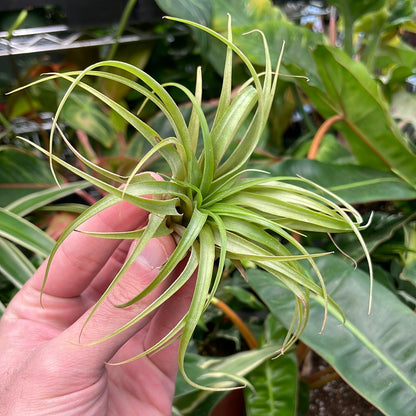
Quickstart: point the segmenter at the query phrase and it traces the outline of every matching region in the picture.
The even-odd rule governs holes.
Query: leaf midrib
[[[380,349],[353,324],[348,318],[343,321],[340,315],[332,305],[328,305],[328,309],[330,314],[336,319],[343,324],[343,326],[349,330],[351,334],[352,334],[364,345],[389,368],[407,385],[416,393],[416,385],[413,385],[409,379],[390,361],[387,359]],[[312,293],[311,298],[312,298],[324,308],[324,301],[317,296]],[[334,363],[331,363],[335,368],[338,366]]]

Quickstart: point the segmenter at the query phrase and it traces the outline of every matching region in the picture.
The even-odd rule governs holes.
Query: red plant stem
[[[316,156],[323,138],[325,134],[332,125],[337,122],[343,119],[343,115],[338,114],[333,116],[328,119],[320,126],[315,135],[313,139],[307,155],[308,160],[309,159],[315,159]]]
[[[329,29],[329,40],[331,45],[335,47],[337,36],[336,17],[336,10],[335,6],[331,6],[330,10]]]
[[[229,306],[219,299],[214,297],[211,301],[212,304],[220,309],[233,323],[239,330],[241,334],[246,342],[248,347],[251,349],[255,349],[258,347],[258,343],[256,339],[252,333],[242,320]]]

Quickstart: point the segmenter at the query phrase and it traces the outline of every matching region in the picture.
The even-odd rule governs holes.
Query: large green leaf
[[[295,416],[297,407],[298,373],[296,356],[293,350],[273,360],[267,360],[262,364],[250,373],[247,378],[254,389],[245,389],[246,406],[247,416]],[[286,331],[282,326],[272,315],[269,315],[265,323],[265,341],[268,342],[273,339],[278,339],[282,345]]]
[[[211,5],[211,1],[187,0],[155,0],[158,6],[169,15],[200,23],[209,27],[211,24],[212,14]],[[202,50],[206,50],[209,38],[205,32],[199,31],[191,28],[193,34],[202,48]]]
[[[287,19],[278,7],[269,0],[260,2],[253,0],[212,0],[213,8],[213,19],[212,24],[214,29],[220,32],[225,32],[227,27],[227,13],[231,14],[233,25],[233,35],[235,43],[243,50],[254,64],[265,65],[265,56],[258,39],[258,33],[246,34],[253,30],[261,30],[265,35],[269,44],[272,61],[276,63],[284,41],[285,49],[282,63],[301,63],[304,69],[313,68],[313,61],[310,51],[318,44],[325,42],[325,38],[322,34],[313,32],[307,28],[295,24]],[[212,54],[212,61],[217,55]],[[313,77],[312,73],[307,75]]]
[[[260,365],[266,360],[272,359],[278,347],[277,345],[269,345],[259,349],[241,352],[225,358],[209,357],[204,357],[194,354],[188,353],[185,357],[185,365],[187,374],[194,380],[200,378],[206,382],[210,380],[210,374],[221,375],[219,374],[232,375],[238,377],[242,377]],[[193,416],[208,415],[215,406],[228,391],[219,391],[215,392],[196,389],[185,381],[180,373],[177,378],[174,404],[175,408],[183,415],[189,415]]]
[[[55,244],[54,240],[41,230],[25,219],[2,208],[0,208],[0,236],[10,240],[17,244],[22,246],[34,252],[42,255],[46,257],[50,252]]]
[[[200,23],[205,25],[209,25],[211,18],[211,1],[187,0],[156,0],[156,2],[161,9],[170,15],[178,17]]]
[[[372,312],[368,315],[369,276],[361,270],[350,267],[341,259],[333,255],[317,259],[317,264],[326,280],[328,293],[341,307],[347,319],[343,324],[340,315],[330,307],[330,311],[324,332],[320,333],[324,312],[323,302],[311,294],[311,306],[309,322],[300,338],[329,362],[342,377],[360,394],[385,414],[391,416],[406,416],[416,414],[416,352],[414,346],[414,335],[416,331],[416,317],[413,311],[407,307],[390,291],[374,281]],[[281,287],[275,278],[259,270],[254,270],[247,273],[248,281],[268,306],[271,312],[288,327],[292,319],[294,304],[293,295]]]
[[[416,156],[409,144],[399,130],[389,111],[389,107],[378,85],[365,66],[349,57],[342,51],[333,47],[318,45],[313,53],[320,82],[302,83],[302,87],[308,95],[317,109],[326,119],[336,115],[342,115],[343,121],[334,125],[348,140],[352,151],[361,165],[382,170],[391,170],[404,179],[411,185],[415,185],[416,171]]]
[[[253,64],[261,65],[265,64],[264,50],[257,34],[244,35],[249,31],[259,29],[265,34],[268,41],[273,62],[277,62],[284,40],[286,44],[283,62],[301,62],[304,69],[313,67],[313,62],[310,49],[320,43],[325,42],[325,38],[322,34],[313,32],[307,28],[295,24],[287,19],[279,8],[270,0],[261,1],[251,0],[225,0],[187,1],[157,0],[158,5],[165,11],[173,16],[185,18],[198,22],[204,21],[217,31],[223,34],[227,33],[227,13],[232,17],[232,29],[234,42],[249,57]],[[222,64],[224,56],[224,47],[216,41],[196,33],[198,42],[206,57],[218,72],[222,72]]]
[[[0,151],[0,206],[4,207],[19,198],[39,190],[56,184],[50,171],[49,165],[47,161],[40,158],[34,154],[15,147],[1,146]]]
[[[363,203],[376,201],[397,200],[408,200],[416,198],[416,190],[405,182],[392,173],[375,169],[354,165],[337,165],[306,159],[288,159],[271,167],[270,171],[273,175],[280,176],[284,175],[293,176],[297,175],[304,177],[333,192],[343,199],[351,203]]]

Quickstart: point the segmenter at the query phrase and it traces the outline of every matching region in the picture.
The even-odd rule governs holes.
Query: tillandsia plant
[[[296,299],[293,321],[282,349],[288,348],[299,338],[308,318],[310,291],[323,298],[326,309],[338,307],[327,294],[323,278],[314,262],[314,255],[308,253],[295,236],[305,231],[316,231],[325,233],[354,232],[370,260],[359,230],[363,220],[355,209],[332,194],[302,178],[253,175],[248,163],[266,125],[277,85],[281,55],[275,67],[272,66],[266,39],[261,32],[249,34],[263,43],[266,62],[264,72],[258,73],[248,58],[233,42],[230,18],[227,36],[223,36],[199,24],[181,19],[173,19],[205,31],[225,44],[226,50],[223,84],[213,123],[209,125],[203,111],[201,70],[197,70],[195,93],[174,82],[162,85],[142,70],[123,62],[113,61],[99,62],[82,71],[52,74],[37,82],[59,78],[69,81],[70,85],[58,108],[52,131],[49,151],[38,149],[63,166],[109,194],[81,214],[61,236],[51,254],[49,261],[50,265],[59,246],[68,235],[96,213],[123,200],[150,211],[146,227],[136,231],[112,233],[88,233],[98,238],[135,239],[138,243],[91,312],[92,316],[151,238],[172,233],[177,242],[176,248],[153,282],[134,298],[118,307],[123,308],[139,301],[159,285],[182,262],[186,263],[179,276],[150,306],[125,325],[97,342],[107,339],[128,328],[155,310],[186,283],[196,273],[196,285],[189,310],[168,334],[144,353],[153,353],[180,337],[179,367],[186,380],[195,386],[210,389],[220,385],[200,386],[186,376],[184,365],[185,351],[200,318],[212,300],[220,282],[227,258],[241,268],[241,263],[249,261],[273,275],[292,291]],[[104,169],[88,160],[61,134],[67,146],[93,173],[87,173],[54,156],[52,146],[54,131],[60,131],[56,120],[74,88],[81,88],[103,102],[126,121],[150,143],[151,149],[139,162],[129,176],[123,177]],[[174,131],[173,137],[163,137],[139,117],[86,82],[85,77],[104,78],[128,87],[144,97],[144,104],[151,101],[164,115]],[[170,174],[162,175],[163,181],[141,170],[146,161],[157,153],[166,161]],[[232,63],[235,53],[244,64],[251,76],[234,94],[232,87]],[[171,88],[181,90],[193,106],[187,121],[169,92]],[[315,279],[306,274],[300,265],[299,260],[309,261],[316,273]],[[294,181],[307,182],[308,188],[294,185]],[[111,72],[111,68],[124,71],[127,75]],[[241,380],[231,375],[230,383]],[[308,190],[315,185],[316,192]],[[222,383],[221,388],[232,386]],[[131,75],[138,79],[132,82]]]

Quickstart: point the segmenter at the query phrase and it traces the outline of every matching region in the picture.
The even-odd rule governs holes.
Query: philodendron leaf
[[[210,380],[210,374],[213,374],[212,381],[216,380],[221,381],[220,374],[238,375],[242,377],[260,365],[274,356],[279,347],[278,345],[269,345],[259,349],[241,352],[225,358],[204,357],[188,353],[185,357],[185,365],[187,373],[194,380],[200,378],[207,382]],[[227,392],[223,391],[214,392],[196,389],[187,383],[183,377],[179,374],[176,384],[176,388],[174,400],[174,406],[179,410],[182,415],[193,416],[208,415],[215,406]]]
[[[293,350],[284,354],[273,360],[268,360],[247,375],[247,378],[254,389],[245,389],[246,407],[247,416],[295,416],[297,407],[298,373],[296,356]],[[283,341],[286,334],[286,329],[270,314],[265,322],[265,341],[268,342],[273,339]]]
[[[0,146],[0,206],[3,207],[22,197],[40,189],[55,185],[56,184],[50,171],[47,161],[41,159],[37,156],[27,151],[20,149],[7,146]]]
[[[330,363],[343,379],[384,414],[391,416],[416,414],[416,378],[415,374],[416,362],[416,355],[413,336],[416,332],[416,315],[391,292],[375,280],[373,290],[373,307],[370,315],[367,309],[369,290],[368,275],[359,269],[353,269],[337,256],[326,256],[316,261],[325,279],[329,295],[334,298],[345,314],[346,320],[343,324],[339,314],[330,308],[329,315],[324,332],[320,333],[324,310],[321,300],[312,294],[309,321],[300,339]],[[247,272],[248,281],[268,306],[270,310],[287,328],[290,324],[293,314],[294,302],[293,295],[281,287],[272,276],[258,270]]]
[[[410,200],[416,198],[416,189],[405,182],[392,173],[362,166],[352,165],[337,165],[306,159],[289,159],[276,164],[269,170],[274,175],[298,175],[308,179],[318,184],[335,193],[340,197],[350,203],[363,203],[377,201],[396,200]]]
[[[341,115],[344,119],[334,125],[345,137],[348,141],[352,151],[361,165],[381,170],[391,170],[410,184],[415,186],[416,170],[416,156],[411,146],[399,130],[389,111],[389,106],[378,85],[368,70],[362,63],[355,61],[340,50],[334,47],[318,45],[313,53],[319,79],[319,83],[312,82],[308,83],[302,81],[302,87],[323,117],[327,119],[335,115]]]

